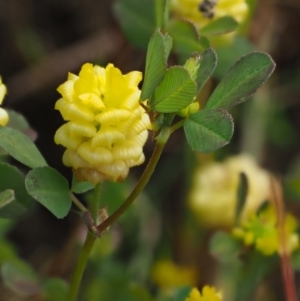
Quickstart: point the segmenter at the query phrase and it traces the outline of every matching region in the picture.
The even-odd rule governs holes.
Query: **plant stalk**
[[[72,278],[69,290],[66,301],[75,301],[78,293],[81,281],[88,259],[92,249],[97,237],[88,230],[85,241],[80,253]],[[93,224],[97,223],[96,222],[98,210],[100,194],[101,183],[95,186],[94,193],[94,197],[89,206],[90,212],[78,201],[85,209],[85,212],[89,213],[92,218]],[[76,201],[77,199],[72,193],[72,199]]]
[[[97,229],[100,234],[104,231],[115,221],[122,215],[135,200],[142,191],[148,182],[155,169],[163,150],[166,143],[170,135],[170,131],[168,127],[162,130],[163,134],[160,134],[161,138],[157,137],[157,142],[155,148],[147,166],[139,181],[134,189],[121,206],[110,216],[99,225]]]
[[[66,301],[75,301],[77,296],[81,281],[91,250],[97,237],[92,234],[89,232],[87,232],[87,236],[84,244],[78,259],[72,278],[69,291],[67,296]]]

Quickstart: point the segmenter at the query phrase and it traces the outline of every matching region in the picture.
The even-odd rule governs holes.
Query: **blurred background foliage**
[[[265,257],[257,252],[247,254],[248,265],[244,265],[237,255],[242,245],[222,232],[215,236],[216,229],[201,226],[188,205],[188,197],[193,181],[192,177],[196,166],[245,152],[253,156],[260,166],[280,176],[284,183],[286,208],[299,219],[300,215],[300,100],[300,42],[299,38],[300,18],[300,4],[298,0],[277,1],[273,0],[259,0],[256,6],[253,0],[248,2],[253,6],[252,16],[230,46],[221,46],[216,49],[220,61],[212,79],[207,84],[198,99],[202,105],[212,89],[236,59],[254,49],[268,52],[277,64],[275,72],[269,81],[247,102],[231,110],[235,121],[235,133],[231,143],[213,154],[205,155],[195,155],[186,144],[182,131],[177,131],[171,138],[152,179],[134,206],[111,227],[110,231],[97,242],[83,281],[83,288],[78,300],[120,300],[124,301],[151,300],[154,295],[160,300],[183,300],[192,285],[214,284],[224,291],[225,300],[235,300],[234,296],[240,300],[284,300],[284,288],[276,255]],[[77,73],[83,63],[90,62],[106,65],[109,61],[126,73],[132,70],[143,70],[145,63],[145,47],[152,32],[153,15],[146,9],[151,1],[67,0],[12,0],[0,2],[0,73],[8,89],[4,106],[24,115],[30,125],[21,129],[33,138],[50,166],[56,168],[71,181],[71,171],[61,164],[63,148],[54,144],[53,135],[62,122],[59,112],[54,110],[54,104],[59,97],[56,89],[66,78],[68,72]],[[64,220],[58,220],[38,204],[16,221],[0,220],[0,258],[2,279],[0,300],[64,300],[64,294],[86,230],[78,215],[73,211]],[[104,183],[103,188],[103,206],[107,207],[109,213],[113,212],[129,193],[143,170],[143,165],[132,170],[128,179],[123,183]],[[150,25],[148,35],[136,33],[134,45],[129,42],[126,27],[119,25],[135,19],[123,6],[125,2],[132,6],[139,6],[141,15],[146,14]],[[293,258],[294,269],[300,270],[299,250]],[[153,144],[150,138],[145,148],[146,158],[150,156]],[[173,54],[169,63],[174,64],[180,57]],[[25,167],[12,162],[26,173]],[[300,281],[300,275],[296,273],[296,283]],[[1,161],[11,160],[6,157],[1,157]],[[257,280],[264,280],[258,287]]]

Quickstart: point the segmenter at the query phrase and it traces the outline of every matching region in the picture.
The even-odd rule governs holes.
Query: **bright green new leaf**
[[[200,43],[198,32],[193,23],[187,21],[179,20],[175,20],[177,21],[170,22],[167,29],[168,33],[172,36],[174,42],[174,46],[175,52],[177,52],[179,56],[180,61],[183,62],[188,59],[193,52],[202,52],[203,49]]]
[[[194,52],[189,59],[185,62],[184,67],[189,73],[191,77],[195,82],[197,78],[197,72],[200,66],[200,55],[198,52]]]
[[[154,2],[151,0],[116,0],[114,7],[114,11],[116,18],[120,23],[125,36],[133,45],[143,49],[146,49],[149,40],[152,34],[155,29],[155,15]]]
[[[16,201],[14,193],[14,191],[10,189],[8,189],[0,193],[0,218],[15,218],[19,216],[24,213],[26,209],[23,205]]]
[[[27,192],[24,184],[25,178],[24,174],[20,172],[17,168],[6,163],[0,163],[0,192],[1,192],[5,190],[10,190],[14,191],[14,196],[17,201],[22,205],[26,207],[29,207],[35,202]]]
[[[16,130],[6,127],[0,127],[0,146],[6,151],[13,157],[20,162],[29,167],[32,168],[43,166],[48,166],[45,160],[33,142],[26,136],[20,132]]]
[[[142,101],[148,99],[159,84],[163,79],[166,72],[166,68],[165,51],[164,37],[158,28],[152,36],[150,40],[148,45],[146,61],[145,76],[141,94],[140,98]]]
[[[62,218],[66,216],[70,210],[72,201],[68,185],[68,181],[57,171],[50,167],[41,167],[31,170],[26,177],[25,181],[25,185],[28,192],[31,196],[44,206],[50,211],[58,218]]]
[[[230,142],[233,132],[233,123],[231,115],[227,111],[220,109],[216,110],[203,110],[191,115],[184,123],[184,129],[188,144],[191,146],[192,150],[204,153],[211,152],[217,150]]]
[[[215,35],[222,35],[236,30],[239,24],[233,17],[228,16],[224,16],[224,17],[219,18],[209,23],[201,29],[200,30],[200,35],[210,36]]]
[[[253,52],[246,55],[236,62],[228,72],[212,94],[209,99],[205,108],[209,109],[216,108],[228,108],[243,102],[249,98],[266,80],[272,73],[276,65],[268,54],[260,52]]]
[[[196,84],[191,78],[188,71],[184,68],[180,66],[177,66],[169,68],[163,80],[154,93],[151,99],[149,104],[152,109],[159,112],[164,113],[171,113],[176,112],[184,108],[193,102],[195,96],[196,90]]]

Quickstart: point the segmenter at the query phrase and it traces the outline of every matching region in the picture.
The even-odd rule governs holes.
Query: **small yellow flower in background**
[[[189,285],[194,286],[197,282],[197,271],[193,268],[181,266],[175,264],[171,261],[167,260],[161,260],[155,264],[152,270],[151,276],[153,281],[162,289],[169,289],[176,288],[182,286]]]
[[[212,21],[225,16],[229,16],[233,17],[236,21],[240,23],[245,20],[248,14],[248,6],[245,0],[192,0],[171,0],[171,10],[175,17],[188,20],[194,23],[198,29],[200,29]]]
[[[241,214],[241,220],[245,219],[251,213],[256,211],[262,203],[270,198],[269,179],[269,174],[264,170],[259,167],[251,156],[245,154],[234,156],[221,163],[213,163],[198,169],[195,173],[189,200],[191,210],[195,213],[199,222],[204,225],[213,227],[226,226],[230,226],[233,224],[236,205],[237,203],[237,192],[239,184],[240,174],[242,172],[246,174],[248,182],[248,193],[246,199],[246,203]]]
[[[250,216],[247,220],[243,222],[241,227],[235,228],[233,231],[233,235],[237,238],[242,239],[246,245],[254,245],[256,249],[266,255],[271,255],[281,250],[280,241],[278,233],[277,221],[276,212],[273,206],[269,206],[258,214],[254,214]],[[297,221],[291,214],[287,214],[285,218],[285,233],[286,237],[287,249],[289,252],[293,252],[297,248],[299,247],[299,237],[296,231],[298,226]]]
[[[220,292],[216,292],[216,289],[213,287],[208,286],[204,286],[201,294],[197,288],[193,288],[191,292],[190,293],[189,297],[184,300],[186,301],[222,301],[222,297]]]
[[[0,108],[0,126],[4,126],[8,123],[9,119],[9,117],[7,113],[4,109]],[[2,80],[0,76],[0,105],[1,105],[5,96],[7,92],[6,86],[2,83]]]
[[[55,108],[60,111],[64,119],[68,122],[60,127],[57,131],[54,138],[56,144],[60,144],[67,148],[63,156],[63,163],[67,166],[72,167],[78,181],[89,181],[96,184],[104,180],[123,181],[126,177],[130,167],[142,164],[144,160],[143,148],[148,136],[148,131],[151,127],[149,118],[139,103],[140,92],[138,85],[142,78],[142,72],[134,71],[123,75],[119,69],[110,64],[105,68],[87,63],[83,65],[78,76],[69,73],[68,80],[57,89],[62,96],[56,103]]]

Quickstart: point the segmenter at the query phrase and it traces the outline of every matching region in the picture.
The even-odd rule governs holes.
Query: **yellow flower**
[[[139,103],[140,92],[138,85],[142,78],[142,73],[134,71],[123,76],[119,69],[110,64],[105,68],[87,63],[83,65],[78,76],[70,73],[66,82],[59,86],[57,90],[63,96],[56,102],[55,109],[60,111],[64,119],[68,122],[60,127],[57,131],[54,138],[56,144],[60,144],[67,148],[63,156],[63,164],[73,168],[76,178],[80,181],[89,181],[96,184],[106,179],[117,181],[125,180],[130,167],[142,164],[144,160],[143,148],[148,136],[148,130],[151,126],[149,118]]]
[[[152,270],[152,279],[160,288],[165,289],[170,289],[175,288],[180,286],[191,285],[195,285],[197,281],[197,273],[195,269],[187,267],[179,266],[168,260],[161,260],[155,264]]]
[[[275,210],[273,206],[269,206],[258,214],[252,214],[247,220],[243,222],[242,226],[233,230],[233,235],[237,238],[242,239],[246,245],[254,245],[256,249],[266,255],[271,255],[277,252],[281,252],[281,248],[278,232],[277,219]],[[299,245],[299,237],[296,231],[298,226],[297,221],[291,214],[287,214],[285,218],[285,230],[287,249],[289,252],[293,252]]]
[[[197,0],[171,0],[171,10],[175,16],[182,19],[186,19],[194,23],[198,29],[200,29],[212,21],[225,16],[229,16],[233,17],[236,21],[240,23],[245,20],[248,14],[248,6],[245,0],[205,0],[201,1]]]
[[[0,124],[1,126],[5,126],[8,122],[9,121],[9,117],[7,113],[4,109],[0,108]],[[0,76],[0,105],[1,105],[5,96],[5,95],[7,92],[6,86],[2,83],[2,80]]]
[[[189,297],[184,300],[186,301],[222,301],[221,293],[220,292],[216,292],[216,289],[213,287],[208,286],[204,286],[202,290],[202,295],[197,288],[193,288],[191,292],[190,293]]]
[[[237,192],[239,184],[240,173],[242,172],[246,174],[248,182],[248,193],[246,199],[246,203],[241,214],[241,220],[245,219],[251,213],[256,211],[263,202],[269,199],[270,195],[269,182],[269,174],[258,166],[251,156],[245,155],[234,156],[221,163],[213,163],[202,168],[196,170],[189,200],[190,206],[192,210],[196,215],[200,223],[205,225],[214,227],[223,226],[230,226],[233,224],[236,205],[237,203]]]

